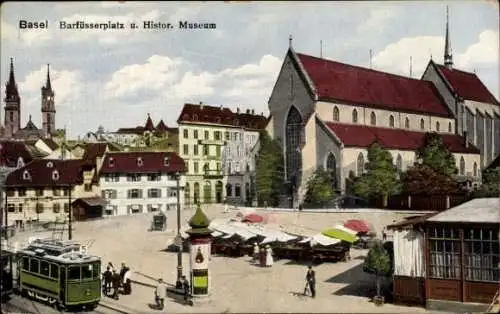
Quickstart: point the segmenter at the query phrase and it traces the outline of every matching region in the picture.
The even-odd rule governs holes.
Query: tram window
[[[52,278],[56,278],[60,277],[58,275],[58,266],[54,264],[50,264],[50,277]]]
[[[40,274],[45,276],[49,276],[49,270],[50,272],[49,263],[46,261],[40,261]]]
[[[29,271],[29,258],[27,257],[23,257],[22,262],[22,269],[28,271]]]
[[[37,273],[39,272],[39,261],[36,259],[31,259],[30,264],[30,272]]]
[[[92,273],[93,265],[89,264],[90,265],[83,265],[81,269],[82,269],[82,279],[92,279]]]
[[[68,280],[80,280],[81,267],[79,266],[71,266],[73,267],[69,267],[68,278]]]
[[[100,277],[100,263],[94,263],[93,266],[93,278],[95,279]]]

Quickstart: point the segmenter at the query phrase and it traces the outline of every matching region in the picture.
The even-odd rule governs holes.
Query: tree
[[[326,205],[330,201],[331,201],[335,194],[333,190],[332,179],[327,171],[323,170],[322,168],[318,168],[309,179],[307,184],[306,203],[314,205],[318,205],[322,206]]]
[[[386,150],[377,142],[374,142],[368,149],[368,155],[367,172],[355,179],[353,184],[355,193],[358,195],[368,198],[382,196],[384,207],[387,207],[388,196],[398,193],[400,186],[398,176],[398,171],[393,162],[391,154]]]
[[[438,172],[431,168],[429,165],[419,164],[408,169],[402,176],[402,186],[404,192],[413,195],[447,195],[461,192],[459,184],[453,178]]]
[[[284,174],[283,157],[281,145],[277,140],[273,139],[264,131],[260,135],[260,148],[256,162],[256,184],[259,204],[263,205],[266,203],[271,206],[275,206],[279,204],[279,198],[284,186]]]
[[[417,158],[420,159],[422,164],[426,165],[435,171],[446,176],[450,177],[458,173],[454,156],[447,148],[444,144],[441,136],[437,133],[427,133],[425,137],[425,143],[423,147],[417,151]]]
[[[377,241],[369,251],[362,267],[368,272],[373,272],[376,276],[376,281],[377,297],[381,297],[381,288],[380,279],[382,276],[389,277],[391,270],[391,259],[389,254],[383,245],[382,241]]]
[[[478,190],[473,193],[475,197],[500,197],[500,166],[492,169],[487,169],[483,172],[482,177],[483,181],[481,186]]]

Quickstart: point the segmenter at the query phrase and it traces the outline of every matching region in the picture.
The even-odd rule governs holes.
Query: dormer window
[[[52,173],[52,179],[54,180],[58,180],[59,178],[59,174],[57,170],[54,170]]]
[[[193,115],[193,120],[196,121],[198,120],[198,116],[196,115],[197,114]]]
[[[143,161],[141,157],[138,157],[137,160],[137,165],[140,167],[144,166],[143,165]]]
[[[219,124],[220,122],[221,124],[221,118],[220,117],[216,117],[215,120],[215,122]]]
[[[20,168],[24,166],[24,161],[22,157],[19,157],[17,161],[17,168]]]
[[[108,162],[109,166],[110,167],[114,167],[114,158],[110,157]]]
[[[164,157],[164,166],[168,167],[169,165],[170,167],[170,158],[168,157]]]
[[[31,178],[30,174],[26,169],[23,173],[23,179],[26,180],[31,180]]]
[[[239,126],[239,121],[240,120],[236,119],[235,118],[234,123],[236,126]]]
[[[50,160],[48,163],[47,161],[46,167],[49,168],[53,168],[53,164]]]

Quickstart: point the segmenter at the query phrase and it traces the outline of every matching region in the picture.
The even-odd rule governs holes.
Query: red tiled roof
[[[59,146],[53,139],[48,138],[46,139],[42,139],[42,140],[50,149],[55,150],[60,147]]]
[[[108,144],[106,143],[87,143],[85,146],[85,150],[84,154],[82,158],[83,160],[91,162],[93,164],[95,164],[96,160],[97,157],[101,157],[105,154]]]
[[[161,121],[157,124],[156,129],[156,131],[162,131],[164,132],[168,130],[168,128],[164,122],[163,120],[159,120]]]
[[[384,128],[361,125],[326,122],[328,127],[341,141],[347,147],[368,147],[377,140],[384,147],[388,149],[409,150],[415,151],[424,146],[426,133],[422,132],[418,132],[392,128]],[[452,152],[457,153],[468,153],[479,154],[479,150],[471,144],[467,147],[465,147],[463,138],[454,134],[440,134],[446,147]]]
[[[149,130],[147,131],[152,131],[154,130],[154,126],[151,118],[148,113],[148,117],[145,124],[144,129]]]
[[[166,173],[185,172],[186,170],[184,160],[175,153],[171,152],[121,152],[119,153],[108,153],[106,156],[101,169],[101,173]],[[169,157],[169,165],[165,167],[165,158]],[[139,159],[142,160],[142,166]]]
[[[266,127],[267,121],[266,117],[262,115],[255,115],[250,112],[240,113],[238,112],[234,113],[229,108],[223,107],[210,106],[202,104],[198,105],[190,104],[185,104],[178,119],[178,123],[208,123],[236,127],[243,127],[251,129],[263,129]]]
[[[56,159],[52,160],[46,159],[37,159],[39,160],[34,160],[25,166],[14,171],[7,177],[6,184],[8,186],[39,187],[64,186],[73,185],[83,184],[83,177],[82,173],[85,166],[84,161],[80,160],[62,160]],[[54,179],[53,172],[57,170],[59,177]],[[29,175],[29,179],[25,179],[24,176],[25,171],[27,171]],[[50,167],[50,163],[52,163],[52,167]]]
[[[25,144],[25,143],[18,141],[0,141],[0,166],[13,167],[17,167],[18,158],[22,157],[24,164],[31,162],[33,158]]]
[[[446,117],[451,117],[452,115],[435,87],[433,83],[364,68],[302,54],[297,54],[300,61],[315,87],[320,100],[333,101],[337,100],[360,105],[367,105],[373,108],[408,112],[423,113]]]
[[[439,70],[450,84],[457,94],[467,100],[471,100],[481,102],[489,103],[499,105],[498,101],[487,88],[477,76],[475,73],[471,73],[455,69],[449,69],[445,66],[436,64]]]

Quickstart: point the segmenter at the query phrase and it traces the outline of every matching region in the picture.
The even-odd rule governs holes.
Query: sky
[[[71,139],[103,126],[105,130],[114,131],[121,127],[143,126],[149,112],[155,124],[162,118],[169,127],[174,127],[184,103],[202,103],[242,110],[253,109],[258,113],[268,114],[268,100],[288,48],[290,34],[295,52],[318,56],[350,64],[367,67],[371,65],[373,69],[410,76],[410,56],[412,61],[412,77],[420,78],[431,56],[436,63],[443,63],[446,6],[449,6],[450,31],[455,67],[476,73],[492,93],[499,99],[499,27],[498,4],[494,1],[471,1],[327,2],[189,2],[42,2],[3,2],[1,6],[1,62],[2,100],[8,77],[10,58],[14,58],[15,73],[21,98],[21,123],[24,128],[30,114],[35,125],[41,127],[41,87],[45,83],[46,71],[49,63],[55,95],[57,128],[66,128]],[[105,30],[60,29],[60,21],[73,22],[80,21],[106,23],[124,23],[125,29]],[[216,24],[216,29],[183,30],[178,28],[179,21]],[[166,30],[147,30],[142,28],[142,21],[171,22],[175,28]],[[19,29],[19,20],[48,21],[48,29]],[[133,21],[139,25],[139,30],[128,27]],[[3,102],[0,118],[3,124]]]

